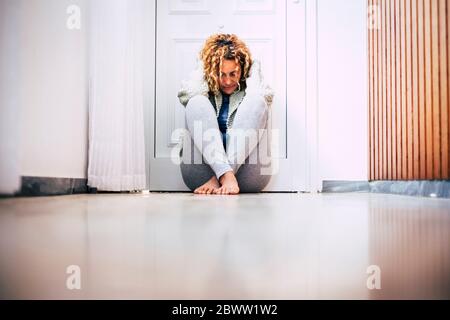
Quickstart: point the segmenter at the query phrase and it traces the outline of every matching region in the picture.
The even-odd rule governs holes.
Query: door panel
[[[261,61],[263,73],[267,83],[275,90],[275,96],[270,119],[272,128],[278,131],[278,155],[279,169],[265,191],[292,191],[293,187],[292,176],[292,159],[288,158],[288,109],[286,103],[286,56],[286,2],[271,0],[235,0],[231,1],[193,0],[172,0],[168,1],[157,1],[156,48],[156,87],[153,126],[155,135],[150,166],[150,190],[180,191],[187,190],[182,180],[179,167],[169,159],[174,147],[180,146],[181,140],[172,134],[178,129],[185,127],[184,118],[184,108],[178,101],[177,94],[182,80],[187,79],[190,73],[195,67],[198,54],[206,38],[214,33],[235,33],[248,44],[254,58]]]

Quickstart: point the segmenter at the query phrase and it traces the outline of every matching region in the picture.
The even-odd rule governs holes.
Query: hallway
[[[450,200],[367,193],[318,194],[266,194],[229,197],[165,193],[144,194],[107,194],[30,198],[9,198],[0,200],[0,298],[63,299],[133,298],[142,299],[355,299],[450,298]],[[68,266],[79,266],[81,290],[69,290],[66,283],[70,275],[66,273]],[[370,288],[368,271],[374,266],[379,267],[381,289]]]

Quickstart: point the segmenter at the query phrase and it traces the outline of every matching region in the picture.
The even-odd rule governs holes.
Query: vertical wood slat
[[[400,0],[400,18],[401,40],[401,94],[402,96],[401,103],[401,160],[402,164],[401,179],[406,181],[407,177],[407,116],[406,112],[407,96],[407,89],[406,82],[407,84],[406,55],[406,8],[405,4],[406,0]]]
[[[412,85],[412,78],[413,80],[412,71],[412,29],[411,27],[412,1],[408,0],[405,0],[405,26],[406,30],[405,32],[406,74],[406,122],[406,150],[407,172],[406,179],[413,180],[413,110],[412,106],[413,102]]]
[[[386,23],[386,1],[380,1],[381,11],[382,16],[381,19],[381,76],[382,80],[381,91],[381,98],[382,100],[381,111],[379,114],[381,122],[381,130],[379,130],[380,137],[381,151],[381,157],[382,161],[380,162],[381,166],[382,178],[384,181],[387,177],[387,169],[386,144],[386,112],[385,114],[386,106]]]
[[[376,166],[378,170],[378,179],[383,178],[382,165],[383,161],[382,154],[382,141],[381,137],[382,131],[382,114],[381,116],[383,96],[382,94],[383,90],[382,77],[383,72],[382,69],[382,32],[383,28],[382,21],[382,17],[380,17],[379,20],[380,24],[380,28],[377,34],[377,44],[378,50],[377,54],[378,58],[377,62],[378,82],[378,104],[376,112],[377,122],[377,151],[376,155],[378,159]],[[383,17],[382,10],[382,1],[378,0],[376,5],[380,8],[378,13]]]
[[[386,21],[385,25],[386,29],[386,105],[385,109],[386,125],[385,129],[386,131],[386,161],[387,159],[386,167],[387,173],[386,178],[390,181],[392,178],[392,150],[391,119],[391,111],[392,106],[391,93],[391,50],[391,27],[390,4],[390,0],[385,1],[386,9]]]
[[[441,120],[440,99],[440,94],[439,90],[440,84],[439,73],[440,69],[439,64],[439,20],[438,7],[439,1],[435,0],[431,2],[431,12],[432,56],[433,91],[433,151],[434,155],[433,172],[433,178],[437,179],[441,178],[441,128],[440,124]]]
[[[447,129],[448,135],[447,143],[448,157],[449,157],[448,162],[448,175],[442,178],[446,179],[450,179],[450,145],[449,147],[450,141],[450,6],[447,2],[446,12],[446,16],[445,20],[447,21],[447,87],[448,85],[447,92],[447,115],[449,118],[447,122],[446,120],[447,125]]]
[[[411,172],[412,174],[412,178],[419,176],[419,118],[419,93],[418,78],[419,80],[418,71],[418,25],[417,21],[418,19],[417,4],[417,0],[412,0],[411,17],[411,21],[416,23],[411,23],[412,31],[412,100],[412,139],[411,143],[412,151],[412,156],[413,168]]]
[[[440,67],[440,98],[441,106],[440,104],[441,114],[441,164],[442,171],[441,173],[443,177],[448,177],[450,164],[449,159],[450,148],[449,147],[449,130],[450,120],[449,115],[448,84],[449,86],[448,73],[449,64],[448,57],[448,40],[449,36],[448,31],[449,26],[448,5],[447,0],[439,0],[439,28],[440,36],[439,40],[440,46],[440,50],[439,54],[441,59],[439,63]]]
[[[369,31],[369,95],[368,99],[369,109],[369,174],[370,180],[450,179],[450,98],[448,94],[450,90],[449,66],[450,52],[449,41],[450,29],[449,0],[368,0],[369,5],[379,5],[381,28]]]
[[[373,154],[372,147],[372,127],[371,122],[372,110],[373,104],[371,99],[373,94],[372,81],[372,68],[373,62],[371,56],[373,54],[373,50],[371,42],[372,33],[369,25],[367,25],[368,30],[367,35],[367,46],[368,50],[367,54],[368,62],[368,73],[369,77],[368,88],[368,115],[367,122],[369,135],[368,138],[369,153],[368,162],[369,173],[368,171],[369,180],[373,180],[372,165],[372,158]],[[368,8],[371,8],[372,4],[371,0],[368,0]],[[368,21],[369,24],[369,20]]]
[[[391,22],[391,56],[392,61],[391,76],[392,80],[391,85],[392,103],[391,108],[391,120],[392,148],[392,157],[391,161],[392,165],[392,179],[397,179],[397,156],[396,158],[397,150],[397,134],[396,130],[397,126],[396,123],[397,119],[396,115],[397,99],[397,65],[396,56],[397,52],[396,45],[396,8],[395,0],[390,0]]]
[[[368,42],[369,74],[369,86],[368,90],[369,108],[368,119],[369,137],[368,141],[370,153],[368,159],[369,176],[369,180],[373,180],[375,176],[374,169],[374,132],[373,119],[374,97],[374,58],[373,35],[373,26],[370,26],[368,30]],[[370,9],[374,8],[373,7],[373,0],[368,0]],[[374,23],[371,20],[370,23]],[[373,12],[370,13],[373,15]]]
[[[418,41],[419,49],[418,47],[419,80],[418,78],[419,86],[419,126],[418,130],[419,132],[419,161],[420,173],[418,177],[420,179],[426,179],[426,141],[425,118],[425,52],[424,29],[424,0],[418,0]]]
[[[402,71],[401,58],[401,27],[400,2],[399,0],[395,0],[396,28],[396,97],[396,126],[397,148],[397,152],[395,156],[397,165],[397,170],[396,174],[398,179],[402,179],[402,156],[402,146],[401,142],[402,137],[401,133],[402,127],[401,114],[402,94],[401,96],[402,84],[402,77],[401,69]]]
[[[439,73],[440,69],[439,62],[439,28],[438,5],[438,0],[431,0],[431,25],[432,47],[432,104],[433,138],[433,155],[434,153],[433,161],[433,179],[438,179],[441,175],[441,160],[440,137],[440,89],[440,84]]]
[[[424,0],[424,20],[425,30],[424,34],[425,42],[425,108],[425,118],[426,140],[426,179],[433,179],[433,146],[432,142],[433,140],[432,135],[433,131],[432,112],[432,81],[431,58],[431,13],[430,0]]]
[[[378,45],[379,43],[379,36],[380,34],[378,22],[379,22],[379,11],[376,11],[375,15],[376,23],[376,29],[373,30],[374,50],[374,101],[375,101],[373,110],[374,138],[374,164],[373,162],[374,170],[374,176],[373,180],[379,179],[380,174],[379,171],[379,133],[378,135],[379,127],[379,119],[378,115],[379,105],[380,87],[379,82],[380,77],[379,68],[379,58],[380,50]],[[373,4],[379,7],[378,0],[374,0]]]

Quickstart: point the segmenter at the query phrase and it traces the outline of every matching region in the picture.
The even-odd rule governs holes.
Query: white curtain
[[[143,35],[143,0],[90,0],[89,28],[90,44],[89,61],[90,69],[89,107],[89,150],[88,185],[99,190],[110,191],[129,191],[146,189],[145,153],[143,107]]]

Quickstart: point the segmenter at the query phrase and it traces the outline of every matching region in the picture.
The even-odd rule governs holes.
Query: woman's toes
[[[212,187],[210,187],[204,186],[206,187],[201,187],[197,188],[194,192],[196,194],[210,195],[215,193],[216,189]]]
[[[194,191],[194,193],[199,194],[204,194],[204,188],[200,188],[202,187],[198,188]]]

